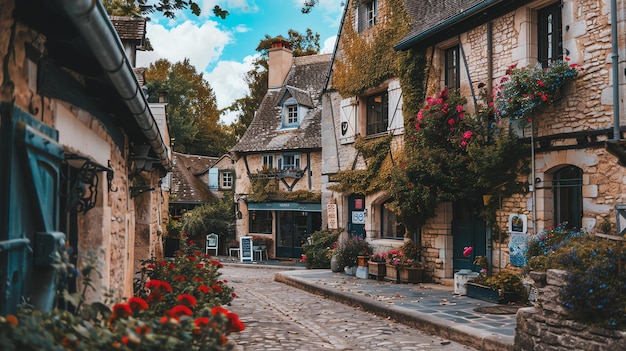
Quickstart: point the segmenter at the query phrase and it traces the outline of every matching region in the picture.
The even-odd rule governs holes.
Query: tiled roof
[[[172,161],[173,165],[172,174],[172,183],[170,191],[176,199],[170,202],[208,203],[217,201],[216,197],[209,191],[208,185],[198,176],[203,170],[207,169],[219,159],[215,157],[200,156],[198,155],[190,155],[174,152],[172,152]]]
[[[321,148],[321,107],[320,98],[331,58],[331,54],[295,57],[293,65],[285,80],[283,87],[279,89],[272,89],[267,92],[253,120],[245,133],[231,151],[243,153],[252,152],[316,149]],[[299,127],[294,129],[280,129],[282,123],[280,102],[288,88],[294,97],[305,106],[311,104],[309,112],[303,119]]]
[[[412,20],[412,25],[410,30],[396,46],[403,46],[417,37],[425,41],[440,41],[445,40],[469,28],[485,23],[496,16],[522,6],[531,0],[518,0],[514,1],[504,0],[405,0],[405,7]]]
[[[122,41],[136,41],[143,42],[145,36],[146,30],[146,20],[142,18],[137,18],[118,16],[110,16],[110,19],[116,30],[119,36]]]

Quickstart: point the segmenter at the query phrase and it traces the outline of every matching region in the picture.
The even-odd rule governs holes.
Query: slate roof
[[[207,184],[199,177],[204,171],[212,166],[219,159],[216,157],[211,157],[195,155],[191,155],[174,152],[172,152],[172,161],[173,165],[172,174],[172,181],[170,193],[174,195],[176,199],[169,202],[174,203],[209,203],[217,201],[217,198],[210,192]]]
[[[445,40],[465,31],[469,28],[473,28],[501,15],[522,6],[531,0],[518,0],[514,1],[504,0],[405,0],[405,7],[412,20],[411,29],[399,43],[395,45],[396,49],[405,49],[416,40],[422,44],[431,44]]]
[[[146,20],[143,18],[138,18],[119,16],[110,16],[110,19],[116,30],[119,36],[122,41],[138,41],[140,46],[145,37],[146,31]]]
[[[331,54],[295,57],[293,65],[285,80],[284,85],[279,89],[270,89],[266,94],[248,129],[231,151],[241,153],[293,150],[321,149],[321,95],[331,58]],[[312,105],[308,113],[303,119],[298,128],[281,130],[282,121],[280,102],[288,90],[295,98],[304,105]]]

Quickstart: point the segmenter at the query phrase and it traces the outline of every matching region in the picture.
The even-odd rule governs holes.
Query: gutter
[[[168,149],[164,142],[157,125],[124,50],[118,35],[103,6],[99,0],[60,0],[65,13],[69,16],[110,80],[132,114],[143,133],[148,140],[150,145],[157,155],[165,170],[171,170],[172,166],[168,154]]]
[[[394,49],[397,51],[407,50],[428,38],[435,36],[441,32],[462,22],[476,15],[480,14],[480,12],[485,11],[491,7],[500,3],[506,3],[506,0],[487,0],[459,14],[449,18],[445,21],[441,22],[425,31],[421,32],[394,45]],[[520,1],[518,5],[522,5],[530,1]]]

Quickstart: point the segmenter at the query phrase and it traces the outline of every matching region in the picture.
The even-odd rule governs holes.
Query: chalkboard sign
[[[253,260],[252,237],[246,236],[248,237],[240,237],[240,258],[241,262],[245,262],[247,261],[252,262]]]

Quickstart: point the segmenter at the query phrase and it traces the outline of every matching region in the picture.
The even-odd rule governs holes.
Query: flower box
[[[403,283],[419,283],[423,282],[423,276],[424,268],[420,267],[400,266],[399,271],[400,281]]]
[[[385,264],[385,275],[384,279],[388,281],[391,281],[396,283],[400,283],[400,277],[399,273],[398,266],[389,264]]]
[[[384,280],[386,273],[386,263],[384,262],[376,262],[368,261],[369,273],[370,278],[378,280]]]
[[[466,288],[467,288],[466,295],[468,297],[474,298],[494,303],[499,303],[500,299],[499,292],[487,286],[471,282],[468,282]]]

